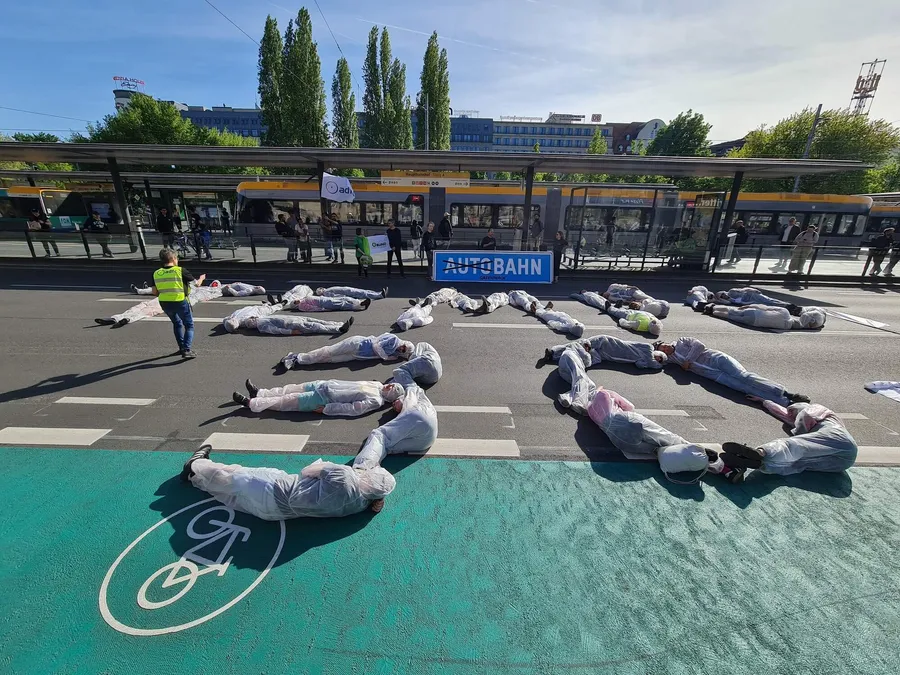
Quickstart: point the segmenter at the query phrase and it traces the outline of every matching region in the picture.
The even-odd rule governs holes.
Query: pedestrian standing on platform
[[[893,244],[892,251],[889,263],[884,276],[890,277],[894,276],[893,270],[895,266],[900,260],[900,240],[895,240]]]
[[[871,243],[869,248],[872,253],[872,262],[873,266],[870,275],[875,277],[880,273],[884,259],[895,244],[894,237],[894,228],[888,227]]]
[[[429,222],[422,238],[422,248],[426,259],[429,277],[432,277],[433,257],[433,253],[437,246],[437,242],[434,230],[435,230],[435,226],[433,222]]]
[[[739,252],[739,247],[745,245],[748,239],[748,234],[742,220],[737,220],[734,225],[734,231],[736,234],[732,250],[732,254],[729,263],[733,264],[740,262],[741,258]]]
[[[395,223],[393,219],[389,219],[387,233],[389,248],[387,255],[387,276],[391,277],[391,270],[392,260],[395,254],[400,272],[401,277],[405,277],[402,259],[402,238],[401,231],[395,227]]]
[[[324,249],[326,260],[326,262],[330,262],[334,257],[333,245],[331,237],[331,220],[327,215],[321,216],[320,223],[321,229],[324,241]]]
[[[357,261],[358,277],[364,276],[368,277],[368,268],[372,261],[368,239],[363,234],[362,228],[356,228],[356,234],[354,244],[356,257]]]
[[[605,227],[606,234],[605,243],[607,248],[612,249],[614,242],[614,235],[617,228],[616,221],[616,217],[610,217],[607,221]]]
[[[780,239],[779,254],[779,259],[776,266],[782,268],[786,266],[791,257],[791,243],[800,233],[800,227],[797,223],[796,218],[791,217],[788,222],[783,228]]]
[[[233,230],[231,224],[230,215],[227,209],[222,208],[220,211],[220,216],[223,233],[224,235],[233,234]]]
[[[482,250],[496,250],[497,247],[493,229],[489,229],[485,237],[481,240],[479,248]]]
[[[453,229],[449,212],[445,212],[438,226],[438,234],[440,235],[440,239],[444,242],[444,247],[449,248],[450,241],[452,237]]]
[[[339,217],[336,213],[332,212],[329,217],[331,224],[331,232],[333,259],[333,264],[338,264],[338,251],[340,254],[340,262],[342,265],[345,261],[345,257],[343,243],[343,235],[342,226]]]
[[[51,257],[50,246],[52,245],[53,250],[57,256],[61,256],[57,245],[51,233],[51,225],[48,217],[37,208],[32,208],[27,225],[28,230],[34,232],[33,238],[41,242],[45,251],[45,257]]]
[[[543,225],[539,217],[535,216],[529,233],[531,241],[531,246],[532,250],[536,251],[540,250],[540,247],[543,242]]]
[[[287,248],[286,262],[297,262],[297,240],[296,235],[288,221],[286,214],[280,213],[277,217],[275,225],[276,231],[283,239]]]
[[[211,260],[212,256],[210,250],[209,245],[211,241],[211,233],[208,226],[204,222],[193,206],[189,215],[189,222],[194,238],[198,261],[201,257],[201,251],[207,260]]]
[[[100,245],[103,257],[113,258],[113,254],[109,248],[109,244],[111,237],[108,226],[101,218],[98,212],[93,211],[90,218],[85,224],[85,230],[92,233],[96,242]]]
[[[309,217],[304,221],[301,217],[299,211],[295,211],[297,222],[296,232],[297,244],[300,253],[300,257],[304,263],[311,264],[312,260],[311,242],[309,224]]]
[[[806,231],[800,233],[795,239],[793,251],[788,272],[800,273],[805,263],[820,238],[815,225],[810,225]]]
[[[410,233],[412,249],[414,257],[422,258],[421,241],[423,229],[418,220],[411,220]]]
[[[553,244],[553,279],[556,283],[559,279],[559,273],[563,256],[568,244],[561,231],[557,230]]]
[[[195,279],[188,271],[179,266],[177,253],[169,249],[163,249],[160,253],[160,259],[163,266],[153,273],[154,294],[158,299],[163,312],[168,316],[173,325],[175,337],[182,357],[188,359],[196,356],[192,349],[194,325],[190,303],[187,298],[189,283]],[[205,278],[205,273],[197,279],[198,286],[202,284]]]
[[[169,215],[166,207],[162,207],[157,215],[156,222],[156,228],[162,237],[162,243],[165,248],[174,249],[175,231],[174,221]]]

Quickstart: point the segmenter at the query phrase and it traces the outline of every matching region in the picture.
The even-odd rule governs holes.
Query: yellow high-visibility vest
[[[182,276],[182,269],[178,266],[162,267],[155,271],[153,277],[154,283],[158,293],[158,298],[160,302],[182,302],[185,298],[185,291]]]
[[[638,322],[638,326],[637,330],[643,332],[648,332],[650,327],[651,319],[650,317],[643,313],[635,312],[628,316],[628,320],[636,321]]]

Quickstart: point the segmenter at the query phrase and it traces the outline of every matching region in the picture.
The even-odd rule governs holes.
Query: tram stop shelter
[[[2,142],[0,146],[0,161],[35,163],[67,162],[76,165],[80,171],[64,173],[67,178],[78,179],[86,168],[85,178],[112,181],[122,216],[129,230],[122,166],[149,173],[128,174],[130,180],[140,177],[149,193],[151,186],[185,180],[175,169],[185,169],[202,185],[232,185],[236,179],[246,179],[248,175],[199,174],[213,167],[263,167],[267,169],[303,169],[320,178],[325,171],[339,169],[439,171],[511,171],[523,174],[525,232],[530,224],[533,184],[536,171],[564,174],[659,175],[669,177],[726,177],[731,179],[731,188],[723,194],[716,193],[717,206],[710,204],[708,222],[722,224],[709,233],[709,251],[715,250],[723,228],[732,221],[743,178],[779,178],[865,170],[871,166],[858,161],[836,160],[552,154],[543,152],[512,153],[283,147],[225,147],[68,143],[33,143]],[[589,199],[589,189],[581,188],[582,205]],[[38,172],[23,171],[30,183]],[[575,205],[579,187],[569,191]],[[158,171],[160,167],[173,167],[172,173]],[[666,188],[647,184],[647,188]],[[724,208],[724,217],[716,210]],[[322,199],[323,212],[328,207]]]

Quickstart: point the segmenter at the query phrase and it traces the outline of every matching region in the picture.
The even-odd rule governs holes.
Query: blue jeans
[[[187,299],[179,302],[161,302],[160,306],[173,323],[174,333],[179,349],[186,351],[191,349],[194,332],[194,324],[190,305]]]

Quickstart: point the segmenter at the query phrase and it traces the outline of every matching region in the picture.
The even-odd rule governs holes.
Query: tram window
[[[644,219],[644,210],[640,209],[610,209],[610,216],[616,218],[616,226],[618,231],[638,231],[642,230]]]
[[[600,229],[605,220],[605,214],[606,208],[594,206],[594,207],[589,206],[585,208],[583,229],[586,231],[595,231]],[[581,218],[582,206],[569,206],[566,208],[565,223],[565,229],[574,231],[581,228]]]
[[[796,218],[796,224],[802,227],[806,216],[804,213],[778,213],[776,234],[780,234],[783,233],[785,227],[788,225],[791,218]]]
[[[423,213],[422,206],[413,204],[408,205],[401,202],[398,206],[398,221],[402,224],[411,224],[413,220],[414,220],[420,223],[423,221]]]
[[[816,225],[820,236],[823,235],[831,234],[836,221],[836,214],[811,214],[809,220],[809,226]]]
[[[359,221],[359,203],[328,202],[328,213],[337,213],[340,222],[345,224],[350,223],[355,223]]]
[[[852,235],[857,236],[862,235],[866,228],[867,224],[868,217],[861,215],[857,217],[854,229]]]
[[[492,227],[492,207],[489,205],[463,205],[463,220],[462,227],[473,228],[488,228]]]
[[[835,234],[849,236],[853,234],[855,219],[858,217],[854,215],[842,215]]]
[[[40,202],[35,198],[5,197],[0,197],[0,217],[5,218],[25,218],[29,216],[31,208],[36,208],[40,209]]]
[[[773,213],[755,212],[749,212],[745,214],[740,214],[743,220],[748,234],[752,234],[759,235],[772,233]]]
[[[502,228],[517,228],[522,225],[524,218],[524,206],[517,206],[501,205],[499,209],[497,227]],[[532,205],[532,223],[535,218],[540,218],[540,206]]]
[[[86,209],[80,193],[74,192],[46,191],[42,193],[42,198],[46,214],[49,216],[87,216]]]
[[[368,202],[365,204],[366,210],[366,224],[372,225],[381,224],[385,224],[389,219],[393,218],[393,211],[392,204],[387,204],[383,202]]]

